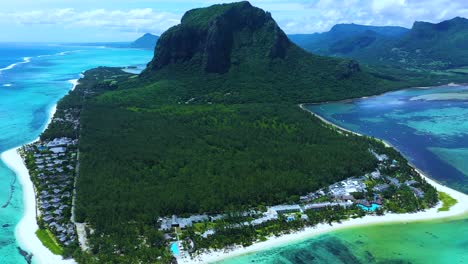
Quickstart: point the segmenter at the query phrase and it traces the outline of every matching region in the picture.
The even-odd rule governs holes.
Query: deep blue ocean
[[[48,120],[51,109],[72,87],[71,80],[78,79],[83,71],[99,66],[136,66],[141,69],[150,61],[153,55],[152,51],[132,49],[117,49],[98,47],[89,47],[58,45],[11,43],[1,43],[0,48],[0,152],[28,143],[36,139],[43,130]],[[23,214],[23,200],[21,187],[14,173],[5,166],[3,162],[0,162],[0,264],[26,263],[24,259],[19,253],[15,233],[16,226]]]

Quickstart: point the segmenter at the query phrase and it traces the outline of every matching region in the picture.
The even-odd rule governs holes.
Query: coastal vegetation
[[[63,255],[64,251],[62,247],[59,245],[54,236],[49,230],[45,229],[39,229],[35,232],[37,236],[43,244],[45,246],[53,253],[57,255]]]
[[[449,211],[449,209],[453,206],[459,202],[446,193],[444,192],[440,192],[438,193],[439,199],[442,203],[442,207],[437,210],[440,212],[445,211]]]

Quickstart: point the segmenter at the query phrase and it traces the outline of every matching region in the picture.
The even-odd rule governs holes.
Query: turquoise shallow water
[[[468,87],[464,86],[453,87],[447,86],[427,89],[411,89],[388,93],[384,95],[351,101],[307,106],[310,110],[319,114],[334,123],[351,130],[386,140],[396,147],[413,163],[433,178],[463,192],[468,194],[468,100],[465,95],[468,91]],[[461,219],[443,220],[404,224],[392,224],[349,229],[334,232],[321,236],[260,252],[226,260],[219,263],[228,264],[253,263],[259,264],[276,263],[410,263],[420,264],[433,263],[439,264],[468,263],[468,215]]]
[[[55,103],[69,91],[72,86],[70,79],[78,79],[81,72],[97,66],[136,66],[143,67],[152,57],[153,53],[149,51],[130,49],[108,49],[88,47],[77,47],[24,44],[0,44],[0,152],[4,151],[36,139],[46,124],[50,110]],[[21,187],[14,174],[0,161],[0,263],[4,264],[15,263],[25,263],[23,257],[19,254],[14,233],[15,227],[22,216],[23,212]]]

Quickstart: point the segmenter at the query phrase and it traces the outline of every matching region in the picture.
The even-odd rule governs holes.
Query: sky
[[[79,0],[2,0],[0,8],[0,42],[94,42],[131,41],[146,33],[161,34],[170,27],[179,23],[182,16],[187,10],[219,3],[224,1],[205,0]],[[329,30],[334,25],[340,23],[351,23],[382,26],[387,25],[396,25],[410,28],[414,21],[438,22],[459,16],[468,18],[468,0],[307,0],[250,0],[252,4],[272,13],[273,17],[287,34],[324,32]]]

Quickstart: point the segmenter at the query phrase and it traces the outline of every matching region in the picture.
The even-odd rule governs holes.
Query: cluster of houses
[[[65,137],[60,138],[56,138],[50,141],[41,141],[25,146],[22,154],[25,159],[32,178],[35,184],[37,204],[37,215],[40,220],[40,224],[49,229],[56,237],[58,241],[64,245],[68,245],[76,240],[76,234],[75,225],[70,221],[72,206],[72,198],[74,185],[75,169],[77,161],[77,145],[78,141]]]
[[[80,125],[79,118],[77,118],[78,115],[80,110],[79,109],[71,108],[69,109],[64,109],[63,112],[63,117],[54,117],[52,121],[53,122],[61,122],[71,124],[73,127],[74,131],[78,131]]]
[[[308,221],[307,215],[302,213],[308,210],[319,210],[328,207],[338,206],[349,207],[353,205],[355,200],[350,193],[365,191],[366,186],[361,178],[351,178],[333,185],[302,197],[300,203],[296,204],[268,206],[264,212],[254,210],[246,212],[241,212],[240,215],[247,216],[254,219],[239,224],[239,226],[244,225],[251,225],[255,226],[273,220],[284,218],[286,222],[296,220],[298,216],[303,220]],[[160,218],[159,221],[160,226],[159,230],[167,232],[175,228],[179,228],[184,229],[192,226],[196,223],[207,222],[214,222],[229,216],[220,214],[211,216],[204,214],[202,215],[194,215],[184,218],[180,218],[174,215],[171,217]],[[326,196],[329,201],[315,202],[312,200]],[[209,235],[214,234],[214,230],[210,229],[201,236],[206,237]],[[324,190],[329,189],[329,191]]]

